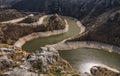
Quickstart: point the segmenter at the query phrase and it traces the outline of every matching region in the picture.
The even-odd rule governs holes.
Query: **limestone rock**
[[[78,73],[73,69],[72,68],[67,61],[63,60],[59,55],[58,51],[56,49],[49,47],[50,48],[46,47],[43,47],[39,50],[33,53],[29,53],[25,52],[22,50],[12,46],[4,45],[2,46],[0,46],[0,76],[40,76],[38,75],[43,76],[47,76],[54,75],[52,76],[59,74],[67,74],[74,75],[74,73],[78,75],[79,76],[79,73]]]
[[[57,60],[59,56],[58,52],[54,49],[52,48],[47,48],[43,47],[39,50],[41,51],[38,51],[35,53],[30,54],[27,59],[27,62],[34,68],[40,69],[42,73],[43,72],[47,72],[49,69],[49,64],[54,64]]]
[[[92,75],[95,76],[120,76],[120,72],[119,72],[105,68],[106,67],[95,66],[90,69],[92,70],[90,70]]]

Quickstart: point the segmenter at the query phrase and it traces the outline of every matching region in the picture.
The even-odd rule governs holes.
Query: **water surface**
[[[106,65],[113,68],[120,70],[120,55],[115,53],[110,53],[103,50],[92,49],[82,48],[80,49],[73,50],[63,51],[59,51],[60,54],[62,58],[63,58],[69,62],[70,62],[70,63],[73,67],[74,68],[79,71],[82,72],[89,72],[89,71],[92,66],[101,64]]]
[[[26,43],[27,44],[24,44],[22,48],[27,51],[32,52],[30,51],[34,51],[38,49],[43,46],[47,45],[48,44],[54,44],[63,40],[70,37],[77,35],[80,31],[80,29],[77,25],[75,20],[71,19],[67,19],[69,26],[69,31],[63,34],[53,36],[41,38],[35,39]]]
[[[89,72],[90,68],[95,65],[102,64],[106,65],[110,67],[115,68],[119,70],[120,70],[120,55],[115,53],[111,53],[101,50],[93,49],[89,49],[83,48],[85,49],[81,48],[83,49],[70,50],[68,51],[59,51],[60,55],[72,65],[73,67],[74,68],[79,71],[82,72]],[[35,39],[26,43],[23,47],[24,50],[31,52],[35,51],[41,47],[46,45],[49,44],[54,44],[63,40],[70,37],[77,35],[80,31],[80,30],[77,25],[76,23],[77,22],[71,19],[67,19],[69,26],[69,31],[66,33],[59,35],[47,37]],[[49,19],[48,18],[44,20],[45,22]]]

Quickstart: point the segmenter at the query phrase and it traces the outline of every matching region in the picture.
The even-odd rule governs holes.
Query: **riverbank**
[[[66,25],[65,24],[65,28],[60,30],[56,30],[44,32],[41,32],[33,33],[29,35],[23,37],[18,40],[14,45],[14,46],[22,48],[21,47],[28,41],[32,41],[30,40],[36,39],[42,37],[47,37],[55,35],[62,34],[68,31],[69,30],[69,26],[66,20],[64,20]],[[46,18],[46,16],[43,16],[41,19],[40,17],[39,24],[42,23],[43,23],[44,18]]]
[[[35,27],[41,25],[43,23],[44,19],[48,17],[47,15],[40,17],[38,21],[33,23],[28,23],[30,24],[26,23],[20,23],[20,26],[30,26]]]
[[[58,50],[69,50],[81,48],[87,48],[100,49],[110,52],[114,52],[120,54],[120,47],[113,45],[108,44],[100,42],[92,41],[69,41],[68,43],[68,40],[70,40],[74,38],[75,37],[71,37],[71,38],[66,39],[58,43],[51,45],[46,45],[46,47],[52,47]],[[83,26],[81,22],[76,19],[75,20],[77,21],[77,25],[80,29],[79,35],[80,35],[86,31],[86,27],[84,25]],[[73,17],[72,19],[74,19]]]
[[[116,46],[103,43],[91,41],[78,41],[80,42],[76,41],[78,42],[62,42],[52,45],[46,45],[46,47],[52,47],[58,50],[69,50],[81,48],[91,48],[98,49],[102,49],[109,52],[114,52],[120,54],[120,47],[118,47]]]
[[[24,17],[11,20],[2,22],[0,23],[17,23],[29,17],[30,16],[35,16],[32,14],[29,15]]]

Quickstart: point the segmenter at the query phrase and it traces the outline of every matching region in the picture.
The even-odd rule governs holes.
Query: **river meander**
[[[82,48],[78,49],[65,51],[59,51],[60,54],[62,58],[63,58],[69,62],[70,62],[70,63],[73,67],[74,68],[77,70],[79,70],[81,72],[89,72],[90,68],[93,66],[101,64],[106,65],[112,68],[114,68],[120,70],[120,55],[115,53],[110,53],[103,50],[93,49]]]
[[[69,26],[69,31],[63,34],[53,36],[41,38],[35,39],[26,43],[27,44],[24,44],[22,48],[25,50],[30,51],[34,51],[38,49],[43,46],[44,46],[48,44],[54,44],[63,40],[70,37],[77,35],[80,31],[80,29],[77,25],[76,21],[72,19],[67,19]]]
[[[92,49],[80,48],[80,49],[65,51],[59,51],[60,55],[69,62],[70,62],[70,63],[73,67],[74,68],[77,70],[79,70],[81,72],[89,72],[90,68],[95,65],[102,64],[106,65],[112,68],[114,68],[120,70],[120,55],[115,53],[110,53],[102,50]],[[67,19],[69,26],[69,31],[63,34],[54,36],[47,37],[35,39],[26,43],[27,44],[24,44],[22,48],[25,50],[30,51],[28,52],[32,52],[38,49],[43,46],[50,44],[54,44],[61,41],[65,39],[76,35],[80,32],[80,28],[77,26],[75,25],[77,25],[75,20],[71,19]]]

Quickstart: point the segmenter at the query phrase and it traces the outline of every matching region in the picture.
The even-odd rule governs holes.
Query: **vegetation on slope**
[[[56,14],[50,17],[47,25],[46,26],[46,27],[48,31],[57,30],[64,29],[65,28],[65,24],[66,24],[64,20],[65,19],[63,19]]]
[[[104,0],[23,0],[19,2],[12,6],[14,8],[19,10],[30,11],[38,11],[47,13],[52,14],[50,13],[54,14],[52,13],[58,13],[62,15],[67,16],[73,17],[81,19],[85,18],[86,16],[95,17],[99,16],[100,14],[115,8],[120,6],[120,1],[118,0],[108,0],[110,1]]]
[[[26,15],[22,13],[17,11],[18,10],[12,9],[7,9],[9,10],[4,10],[0,11],[0,22],[6,21],[18,18],[23,17]]]
[[[41,32],[50,31],[63,29],[65,27],[65,23],[63,19],[61,19],[57,14],[57,18],[56,16],[52,16],[49,20],[47,24],[35,25],[29,24],[26,26],[27,25],[22,25],[18,23],[17,24],[11,23],[0,24],[0,43],[14,44],[18,39],[22,37],[30,34],[33,33]],[[25,21],[28,22],[30,21]]]
[[[95,21],[93,26],[89,28],[86,32],[79,36],[71,40],[72,41],[94,41],[101,42],[114,45],[119,46],[120,46],[120,29],[119,31],[120,27],[120,11],[119,10],[110,14],[109,15],[108,17],[103,19],[102,17],[103,20],[99,21],[100,22],[96,21]]]
[[[58,76],[58,75],[62,76],[71,75],[80,76],[79,73],[78,73],[70,66],[68,62],[62,59],[59,55],[58,51],[54,50],[56,49],[50,48],[45,48],[47,47],[42,48],[38,51],[34,53],[28,53],[20,49],[13,46],[6,45],[0,44],[0,76],[36,76],[40,75],[41,76],[41,75],[50,76]]]

